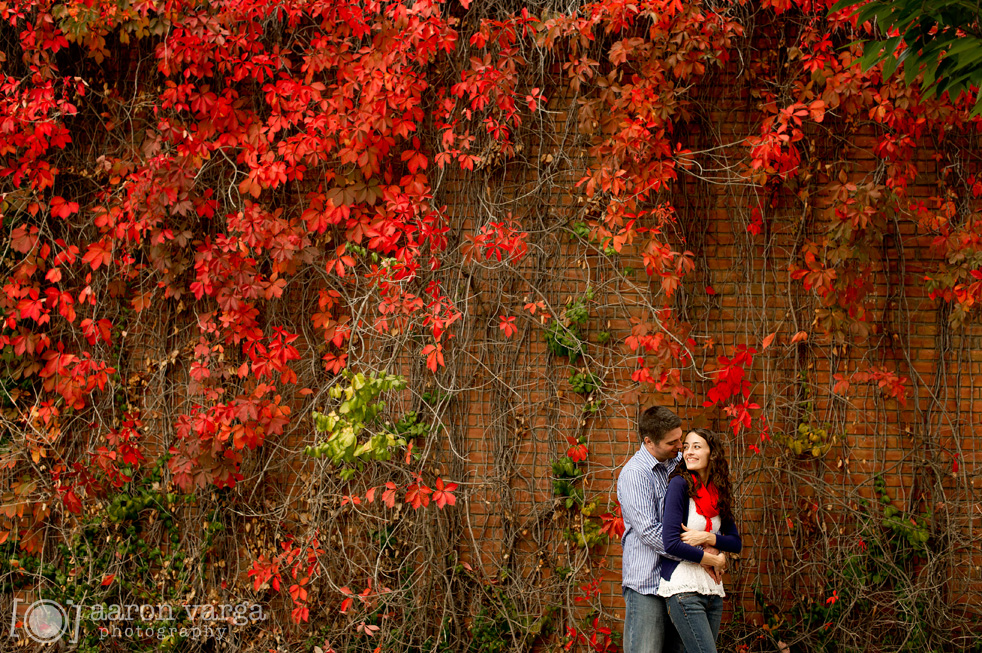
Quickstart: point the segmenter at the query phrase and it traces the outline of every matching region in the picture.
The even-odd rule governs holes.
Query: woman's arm
[[[673,477],[670,482],[665,497],[665,508],[663,512],[663,539],[666,552],[682,560],[714,566],[721,566],[723,558],[722,554],[711,554],[693,546],[684,543],[681,539],[682,525],[688,516],[688,500],[685,480],[680,477]]]
[[[739,553],[742,548],[742,541],[737,530],[735,523],[731,518],[722,521],[719,533],[715,534],[711,532],[689,528],[683,524],[681,528],[685,531],[681,534],[682,543],[693,546],[707,546],[714,547],[722,551],[733,553]]]
[[[716,541],[715,546],[722,551],[733,553],[739,553],[742,549],[742,540],[739,534],[735,523],[733,519],[727,519],[722,521],[720,531],[716,536]]]

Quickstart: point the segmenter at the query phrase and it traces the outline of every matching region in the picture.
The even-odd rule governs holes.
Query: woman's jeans
[[[669,615],[678,632],[687,653],[716,653],[716,638],[718,634],[723,610],[723,597],[704,595],[692,592],[687,592],[668,597],[667,604]]]

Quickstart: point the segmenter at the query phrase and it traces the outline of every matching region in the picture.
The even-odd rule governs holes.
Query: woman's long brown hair
[[[718,492],[718,509],[721,519],[733,519],[731,491],[728,466],[720,439],[715,433],[706,429],[696,428],[688,431],[686,436],[690,433],[694,433],[705,439],[710,451],[707,470],[708,474],[708,483],[713,484]],[[683,459],[669,477],[680,476],[686,480],[688,497],[696,496],[696,489],[693,474],[689,473]]]

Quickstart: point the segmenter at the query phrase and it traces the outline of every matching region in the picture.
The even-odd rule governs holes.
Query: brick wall
[[[660,300],[657,280],[646,279],[637,243],[610,257],[570,233],[575,224],[592,216],[576,190],[543,184],[542,155],[575,152],[556,135],[568,134],[566,106],[554,99],[552,131],[529,132],[528,159],[486,172],[486,189],[470,193],[462,186],[446,188],[451,217],[467,231],[506,209],[521,217],[531,232],[531,254],[519,269],[497,264],[466,268],[472,300],[466,320],[474,328],[457,342],[459,377],[467,379],[458,412],[468,449],[460,454],[471,487],[466,505],[469,559],[478,562],[490,579],[518,573],[534,588],[549,582],[560,559],[592,564],[573,554],[559,532],[576,519],[555,505],[550,462],[565,454],[567,435],[585,436],[590,448],[584,492],[602,513],[614,502],[617,470],[637,448],[635,421],[644,406],[659,403],[674,408],[687,426],[707,426],[725,434],[745,548],[727,579],[730,641],[752,642],[768,622],[753,589],[790,624],[794,606],[824,605],[834,591],[854,610],[865,597],[847,571],[853,555],[874,556],[865,538],[890,533],[874,483],[879,476],[900,516],[927,515],[931,554],[901,564],[893,553],[882,554],[917,581],[916,601],[951,603],[951,624],[977,624],[982,594],[981,553],[975,543],[980,522],[977,410],[980,390],[979,328],[976,324],[949,325],[946,307],[928,297],[923,273],[939,261],[909,215],[893,217],[882,246],[870,252],[876,284],[869,321],[875,329],[867,338],[851,333],[837,340],[814,325],[817,298],[789,276],[805,238],[820,237],[831,223],[829,182],[843,169],[853,183],[869,182],[883,171],[873,154],[874,128],[829,121],[811,129],[801,149],[830,167],[810,181],[805,203],[785,189],[766,198],[765,231],[755,236],[747,231],[751,208],[765,190],[751,186],[736,172],[748,155],[742,139],[757,132],[762,115],[751,106],[735,70],[727,70],[692,92],[699,110],[692,120],[675,128],[702,167],[684,174],[668,195],[679,216],[671,242],[695,253],[697,268],[672,302],[680,317],[693,326],[694,362],[683,374],[696,397],[683,403],[655,392],[624,400],[635,359],[623,344],[634,318],[648,319]],[[767,417],[773,440],[761,443],[758,428],[734,435],[720,409],[702,407],[717,355],[731,356],[740,343],[759,351],[750,374],[756,419]],[[546,351],[542,323],[521,308],[525,302],[545,298],[554,314],[589,288],[595,289],[585,330],[589,353],[575,365]],[[907,405],[884,397],[876,386],[855,386],[845,395],[832,393],[834,374],[852,372],[871,361],[909,378]],[[620,587],[621,548],[617,543],[602,548],[602,609],[618,627],[624,615]],[[908,191],[914,199],[936,196],[943,167],[931,142],[917,149],[918,180]],[[817,457],[795,454],[779,440],[802,425],[825,429],[837,440]],[[605,402],[598,414],[582,412],[587,399],[571,390],[569,376],[585,370],[603,377],[605,387],[589,398]],[[518,315],[519,333],[507,340],[498,329],[498,315]],[[888,600],[889,589],[869,588],[875,602]],[[764,336],[778,334],[768,350],[760,352]],[[972,147],[970,137],[947,147]],[[578,176],[575,167],[564,176],[568,183]],[[802,330],[808,340],[790,342]],[[866,514],[860,502],[874,502]]]

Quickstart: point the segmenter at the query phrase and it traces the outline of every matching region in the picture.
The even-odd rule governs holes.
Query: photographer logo
[[[38,600],[28,606],[25,612],[23,621],[24,629],[28,637],[34,641],[43,644],[48,644],[56,642],[63,636],[68,624],[68,616],[64,607],[55,601],[45,600]],[[16,618],[16,599],[15,601],[14,617]]]
[[[20,637],[21,632],[32,641],[44,645],[53,644],[63,639],[72,644],[78,643],[81,623],[91,623],[98,639],[147,638],[164,639],[174,637],[182,637],[196,640],[223,639],[229,635],[232,627],[239,627],[267,619],[258,603],[182,605],[177,609],[167,604],[154,605],[100,604],[87,607],[83,613],[83,606],[70,600],[64,605],[56,601],[41,599],[30,603],[18,597],[13,600],[9,634],[11,638]],[[184,619],[177,618],[182,608]],[[91,626],[85,631],[92,632]]]

